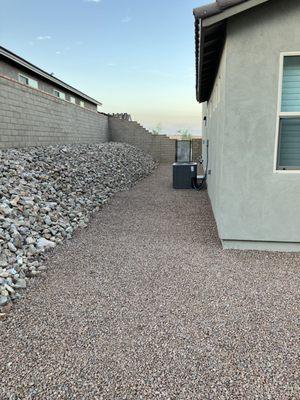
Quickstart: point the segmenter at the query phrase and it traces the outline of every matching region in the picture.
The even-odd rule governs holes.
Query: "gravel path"
[[[138,184],[132,191],[117,194],[93,220],[87,229],[79,232],[49,256],[47,277],[31,280],[32,289],[18,304],[7,321],[0,323],[0,400],[30,399],[52,400],[63,399],[243,399],[300,399],[300,372],[299,353],[300,321],[299,303],[300,255],[294,254],[225,251],[221,249],[206,192],[176,191],[171,190],[170,167],[161,166],[154,174]]]

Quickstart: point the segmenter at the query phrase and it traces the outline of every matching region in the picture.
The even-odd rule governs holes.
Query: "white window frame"
[[[72,104],[76,104],[76,100],[75,97],[71,96],[70,97],[70,103]]]
[[[80,107],[84,108],[85,106],[85,102],[82,100],[80,100]]]
[[[26,75],[22,73],[19,73],[18,75],[18,79],[19,83],[20,83],[24,85],[28,86],[35,89],[38,89],[38,81],[29,77]],[[20,78],[23,78],[27,80],[27,83],[25,83],[21,82]],[[34,83],[34,84],[31,83],[35,82]]]
[[[29,79],[28,77],[24,75],[19,73],[18,76],[19,83],[27,85],[29,85]],[[21,78],[24,78],[27,82],[25,83],[21,82]]]
[[[53,94],[56,98],[60,98],[62,100],[66,100],[65,93],[62,92],[56,89],[53,89]],[[58,97],[56,94],[54,93],[58,93]]]
[[[299,169],[295,169],[279,170],[277,167],[278,163],[279,149],[280,125],[280,119],[283,117],[287,118],[296,117],[300,117],[300,112],[281,112],[282,102],[283,76],[284,70],[284,61],[285,57],[300,56],[300,51],[296,52],[280,52],[279,73],[278,95],[277,114],[276,131],[275,142],[274,163],[273,172],[277,174],[300,174],[300,165]]]

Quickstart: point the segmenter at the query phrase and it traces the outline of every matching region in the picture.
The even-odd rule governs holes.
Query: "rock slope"
[[[156,165],[151,157],[131,146],[118,143],[108,143],[106,144],[50,146],[25,149],[12,149],[0,151],[0,319],[4,317],[12,302],[19,299],[27,285],[28,279],[36,276],[45,270],[43,262],[47,250],[55,247],[65,239],[69,239],[78,227],[86,227],[92,212],[97,211],[115,192],[130,188],[132,184],[149,174]]]

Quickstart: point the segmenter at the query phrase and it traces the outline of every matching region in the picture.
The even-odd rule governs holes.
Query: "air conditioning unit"
[[[175,162],[173,165],[173,188],[176,189],[192,189],[197,181],[197,163],[192,162],[186,163],[179,163]]]

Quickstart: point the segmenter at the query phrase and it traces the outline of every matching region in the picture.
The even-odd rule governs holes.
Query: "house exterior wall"
[[[219,68],[211,98],[209,102],[203,105],[203,115],[207,117],[206,124],[204,120],[202,128],[203,136],[202,153],[205,166],[207,162],[207,155],[209,160],[208,167],[209,173],[207,177],[208,191],[210,197],[216,220],[221,219],[219,203],[221,194],[220,187],[222,180],[222,164],[223,160],[222,155],[224,139],[224,131],[226,112],[226,45],[225,46]]]
[[[218,114],[209,117],[209,108],[204,110],[208,115],[208,124],[203,137],[210,139],[210,164],[211,174],[208,180],[209,193],[214,211],[220,237],[225,247],[234,248],[250,248],[278,250],[300,250],[300,214],[299,209],[300,187],[300,173],[279,172],[274,170],[275,141],[276,137],[280,53],[300,51],[300,4],[298,0],[273,0],[228,20],[226,47],[220,69],[223,87]]]
[[[19,82],[19,74],[22,74],[37,81],[38,83],[38,88],[43,91],[53,96],[53,90],[55,89],[65,93],[66,97],[66,101],[70,101],[70,96],[74,97],[77,105],[80,105],[80,100],[84,101],[85,108],[87,108],[96,111],[98,107],[94,104],[89,102],[85,99],[81,98],[77,95],[67,91],[67,90],[56,85],[37,75],[20,68],[9,63],[4,60],[0,60],[0,75],[8,77],[18,82]]]
[[[108,117],[94,111],[72,104],[41,91],[21,84],[7,77],[0,76],[0,148],[33,146],[38,145],[64,144],[71,143],[89,143],[104,142],[108,141]]]

